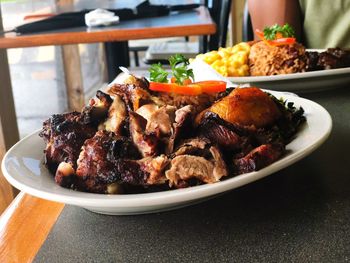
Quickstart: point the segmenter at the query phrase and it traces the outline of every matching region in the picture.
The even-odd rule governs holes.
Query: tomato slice
[[[263,32],[257,29],[256,28],[256,33],[259,37],[262,40],[269,45],[273,46],[277,46],[284,45],[293,44],[296,42],[296,38],[291,37],[287,38],[280,37],[283,35],[279,33],[276,34],[276,39],[274,40],[266,40]]]
[[[172,83],[164,83],[154,82],[150,82],[150,87],[149,85],[150,90],[154,91],[165,92],[169,92],[169,93],[173,91],[174,87],[176,84]]]
[[[150,87],[149,85],[150,90],[154,91],[163,92],[174,93],[186,95],[198,95],[202,93],[210,93],[221,92],[226,90],[226,82],[224,81],[200,81],[202,82],[197,82],[186,85],[179,85],[175,83],[166,83],[150,82]]]
[[[202,93],[202,89],[199,85],[193,84],[189,84],[191,85],[177,85],[174,90],[173,92],[176,93],[186,95],[198,95]]]
[[[199,82],[196,82],[193,84],[201,86],[202,90],[202,92],[207,93],[209,93],[222,92],[226,90],[226,82],[224,81],[203,81]]]
[[[297,41],[296,40],[295,38],[280,38],[273,40],[269,41],[271,45],[277,46],[282,45],[293,44]]]

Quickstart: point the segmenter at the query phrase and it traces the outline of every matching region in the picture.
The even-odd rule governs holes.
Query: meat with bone
[[[186,139],[192,136],[194,132],[193,122],[195,117],[195,113],[194,108],[192,105],[188,105],[178,109],[175,113],[175,121],[173,124],[173,132],[168,141],[168,143],[166,149],[166,153],[169,154],[173,152],[174,149],[181,139]]]
[[[107,117],[109,109],[113,102],[113,99],[107,94],[99,90],[96,93],[96,98],[94,98],[90,99],[89,103],[90,104],[83,108],[82,113],[82,119],[84,123],[88,124],[92,124],[96,126],[98,126]]]
[[[116,84],[112,86],[111,86],[107,92],[112,96],[118,95],[122,98],[126,105],[128,110],[131,111],[136,111],[142,106],[146,104],[153,103],[152,97],[151,96],[147,90],[132,84]]]
[[[80,113],[76,112],[70,112],[72,113],[58,114],[54,115],[44,122],[42,130],[39,135],[44,139],[47,144],[45,150],[45,163],[51,172],[55,173],[58,166],[61,162],[69,163],[75,170],[76,166],[76,162],[80,153],[81,147],[86,139],[93,137],[96,131],[96,127],[90,123],[86,124]]]
[[[151,156],[155,156],[159,150],[160,145],[159,144],[159,133],[155,132],[147,133],[146,130],[147,120],[138,114],[134,112],[129,112],[129,123],[130,121],[129,128],[131,137],[136,146],[143,157]]]
[[[181,188],[199,184],[216,182],[226,177],[261,169],[280,158],[284,152],[285,144],[290,140],[304,120],[302,107],[298,109],[289,102],[282,102],[255,88],[237,89],[229,92],[213,95],[187,96],[155,93],[149,90],[147,81],[131,77],[125,84],[116,84],[109,89],[109,95],[99,91],[82,113],[76,112],[54,116],[45,122],[40,136],[47,142],[46,157],[48,166],[55,175],[55,182],[64,187],[97,193],[135,193],[166,190],[173,188]],[[214,100],[220,97],[218,101],[213,104]]]
[[[107,120],[104,122],[103,127],[105,130],[113,132],[118,135],[126,135],[128,132],[124,130],[125,125],[124,125],[128,120],[127,110],[125,104],[119,95],[115,95],[114,98],[113,102],[110,107],[109,107]]]
[[[227,170],[226,165],[218,148],[214,146],[212,146],[208,140],[196,138],[197,139],[191,139],[183,144],[179,148],[175,153],[175,157],[171,160],[170,169],[164,173],[169,181],[169,185],[178,188],[186,187],[192,184],[205,183],[213,183],[219,181],[222,177],[227,176]]]
[[[137,149],[131,141],[125,137],[117,136],[110,132],[102,131],[98,131],[94,137],[86,141],[80,154],[78,162],[78,166],[74,183],[77,188],[81,190],[98,193],[108,193],[118,185],[116,189],[120,190],[125,185],[140,185],[144,186],[151,185],[164,184],[166,180],[163,171],[169,161],[164,154],[154,158],[148,157],[141,160]]]
[[[227,122],[219,117],[218,115],[209,111],[205,113],[203,118],[200,123],[198,127],[199,134],[218,144],[221,148],[227,151],[235,151],[233,152],[241,151],[245,151],[251,145],[250,135],[247,128],[245,128],[239,125]]]
[[[281,157],[285,150],[284,145],[282,144],[264,144],[254,149],[245,156],[241,158],[233,160],[233,168],[235,174],[239,174],[251,172],[259,170],[271,164],[277,160]]]

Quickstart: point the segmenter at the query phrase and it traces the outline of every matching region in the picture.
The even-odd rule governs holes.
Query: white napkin
[[[217,72],[209,65],[199,59],[194,59],[190,64],[190,68],[192,68],[194,74],[195,80],[195,82],[199,81],[214,80],[219,80],[224,81],[228,84],[226,86],[227,88],[232,87],[237,87],[238,85],[233,83],[228,79],[223,76]]]
[[[102,26],[106,26],[120,22],[119,21],[119,16],[116,16],[114,13],[107,10],[98,8],[86,14],[85,15],[85,22],[88,27]]]

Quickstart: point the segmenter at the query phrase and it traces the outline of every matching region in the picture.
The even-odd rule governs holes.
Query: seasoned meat
[[[227,172],[226,165],[218,148],[210,145],[208,140],[196,138],[188,141],[181,145],[175,153],[170,165],[170,169],[164,173],[169,181],[169,185],[178,188],[186,187],[194,183],[213,183],[219,181],[222,177],[227,176]]]
[[[306,52],[306,53],[308,60],[307,67],[307,71],[311,71],[327,69],[334,69],[339,68],[350,67],[350,51],[338,48],[329,48],[325,51],[320,53],[318,52]]]
[[[129,111],[136,111],[142,106],[146,104],[153,103],[152,98],[148,91],[140,87],[136,86],[132,84],[116,84],[109,88],[110,89],[106,92],[112,96],[113,96],[117,95],[121,97],[126,104],[127,107]]]
[[[76,187],[81,190],[99,193],[105,193],[109,184],[116,183],[123,183],[122,175],[118,169],[119,167],[115,164],[122,158],[132,159],[141,157],[133,143],[128,139],[124,137],[114,135],[113,133],[105,131],[98,131],[93,138],[86,140],[83,147],[78,160],[78,167],[76,171]]]
[[[207,108],[216,100],[219,95],[218,93],[210,94],[204,93],[196,96],[188,95],[183,95],[174,93],[170,93],[158,92],[157,97],[167,105],[175,106],[178,110],[179,109],[185,106],[189,105],[193,106],[194,114],[196,114]]]
[[[75,171],[73,167],[70,163],[62,162],[61,162],[58,167],[55,174],[55,182],[59,185],[63,187],[70,188],[74,185],[75,181]]]
[[[156,110],[149,116],[149,120],[147,121],[146,130],[149,133],[157,133],[158,131],[163,135],[170,135],[172,132],[172,125],[175,120],[175,107],[171,106],[163,106]]]
[[[89,104],[89,105],[83,108],[81,115],[81,117],[84,123],[89,124],[96,126],[97,126],[104,121],[108,114],[109,109],[113,101],[111,97],[107,94],[99,90],[99,91],[96,92],[96,98],[94,98],[90,99]]]
[[[286,143],[292,139],[299,127],[305,120],[303,109],[295,107],[292,102],[283,102],[257,88],[238,88],[217,94],[193,96],[160,93],[149,90],[149,84],[146,79],[140,79],[132,76],[123,84],[116,84],[108,90],[108,94],[98,90],[96,95],[82,111],[55,115],[45,121],[40,135],[47,144],[45,151],[46,164],[55,176],[55,181],[60,186],[82,191],[107,194],[123,194],[160,191],[186,187],[206,183],[215,183],[227,176],[259,170],[280,158],[284,152]],[[343,56],[337,50],[333,50],[332,57]]]
[[[133,86],[139,87],[145,90],[148,90],[149,86],[149,82],[148,81],[145,77],[142,77],[140,78],[133,75],[129,75],[129,77],[124,80],[124,84],[135,85]]]
[[[281,115],[281,113],[275,102],[270,97],[270,96],[258,88],[254,87],[247,88],[235,88],[230,94],[214,104],[197,116],[196,121],[198,124],[207,110],[217,114],[226,121],[231,123],[246,126],[264,127],[268,126],[275,122]]]
[[[129,128],[131,137],[134,143],[143,157],[151,156],[155,156],[157,154],[159,145],[159,134],[154,132],[155,133],[147,133],[146,130],[147,120],[143,118],[143,117],[134,112],[130,112],[129,115],[129,120],[130,124]]]
[[[195,113],[194,108],[192,105],[188,105],[178,109],[175,113],[175,121],[173,124],[173,132],[168,141],[168,144],[166,149],[166,153],[168,154],[172,153],[174,149],[180,140],[188,138],[192,136],[194,132],[193,121],[194,123]]]
[[[285,150],[284,145],[280,144],[264,144],[254,149],[242,158],[237,159],[233,160],[234,168],[234,173],[239,174],[246,173],[259,170],[269,165],[277,160],[281,157]]]
[[[124,125],[128,118],[127,111],[125,104],[119,95],[115,95],[113,102],[109,108],[108,113],[108,117],[103,126],[105,130],[113,132],[118,135],[124,135],[127,133],[124,129]]]
[[[211,141],[215,142],[223,149],[227,151],[242,151],[248,147],[251,143],[250,136],[248,130],[243,127],[236,124],[230,123],[222,119],[216,114],[209,111],[205,113],[203,118],[201,122],[198,127],[199,134],[202,136],[207,138]]]
[[[54,115],[44,122],[42,130],[39,135],[44,139],[47,144],[45,151],[45,163],[51,172],[55,174],[57,168],[60,163],[63,162],[69,163],[75,169],[77,160],[82,146],[85,140],[92,137],[96,131],[96,127],[90,123],[86,124],[80,113],[76,112],[70,112],[72,113],[58,114]]]

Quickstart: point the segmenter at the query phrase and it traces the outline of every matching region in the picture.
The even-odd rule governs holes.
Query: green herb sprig
[[[169,60],[170,65],[172,74],[175,79],[175,82],[180,85],[183,85],[184,81],[184,80],[189,79],[194,80],[194,77],[193,70],[188,68],[189,62],[187,58],[180,54],[174,54],[176,55],[170,57]],[[165,70],[163,68],[161,63],[151,65],[149,70],[150,74],[150,80],[156,82],[164,83],[168,82],[167,78],[169,73]]]
[[[164,83],[168,82],[168,72],[165,70],[163,68],[161,63],[157,63],[159,64],[152,64],[149,70],[150,74],[150,80],[155,82]]]
[[[295,36],[295,32],[293,28],[287,23],[285,25],[281,26],[277,24],[274,25],[270,27],[265,27],[263,31],[264,35],[264,38],[267,40],[275,40],[276,38],[276,34],[279,33],[285,38],[289,37],[293,37]]]

